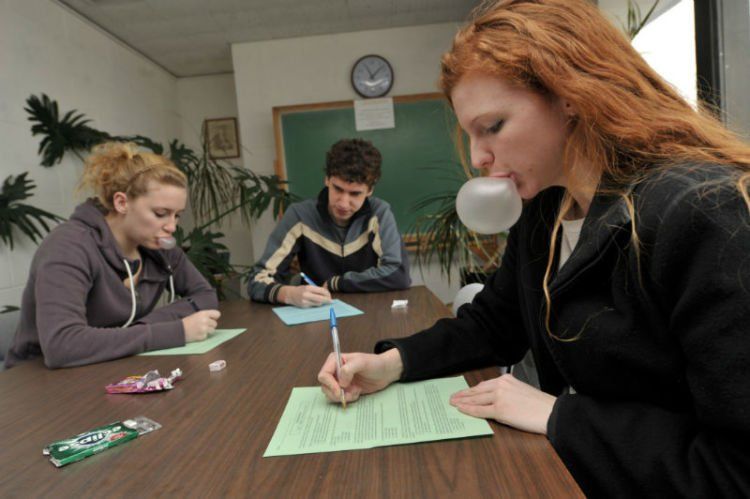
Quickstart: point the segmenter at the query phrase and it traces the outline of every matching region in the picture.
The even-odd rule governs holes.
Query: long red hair
[[[586,0],[500,0],[484,4],[475,10],[469,23],[456,34],[452,48],[442,56],[440,86],[449,101],[454,87],[466,74],[477,73],[489,74],[532,89],[559,97],[571,103],[577,114],[564,152],[563,167],[572,184],[586,178],[608,176],[616,185],[629,186],[641,181],[649,171],[682,163],[716,163],[734,166],[734,180],[750,211],[750,147],[727,129],[707,110],[694,110],[677,91],[654,71],[635,50],[625,35],[608,21],[595,5]],[[547,300],[547,327],[549,332],[549,294],[547,285],[553,260],[555,238],[562,218],[572,205],[570,196],[566,195],[553,230],[549,263],[543,284]],[[626,201],[634,222],[632,229],[633,247],[639,251],[632,200],[624,187],[620,194]],[[576,172],[576,168],[587,168],[586,172]]]

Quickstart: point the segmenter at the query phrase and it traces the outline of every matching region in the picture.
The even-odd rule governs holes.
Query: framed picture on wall
[[[209,156],[214,159],[227,159],[240,157],[240,148],[237,123],[236,118],[232,117],[227,118],[209,119],[205,119],[205,138]]]

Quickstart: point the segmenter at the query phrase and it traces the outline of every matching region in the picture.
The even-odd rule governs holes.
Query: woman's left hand
[[[474,387],[458,392],[451,396],[450,403],[463,413],[480,418],[490,418],[499,422],[524,431],[547,435],[547,423],[551,414],[556,398],[529,385],[517,379],[510,374],[506,374],[494,379],[484,381]]]

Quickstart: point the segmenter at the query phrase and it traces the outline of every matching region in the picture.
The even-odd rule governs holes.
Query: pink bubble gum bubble
[[[176,239],[173,237],[160,237],[162,238],[158,238],[159,246],[162,249],[168,250],[172,249],[176,247]]]

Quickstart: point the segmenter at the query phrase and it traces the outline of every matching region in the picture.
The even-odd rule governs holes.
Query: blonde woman
[[[546,435],[583,491],[589,496],[746,497],[750,494],[750,336],[750,199],[748,195],[750,149],[709,116],[694,110],[646,64],[621,33],[588,0],[504,0],[484,7],[455,37],[453,47],[442,59],[441,86],[469,140],[472,164],[491,176],[510,177],[526,202],[520,219],[512,229],[501,266],[471,303],[460,308],[456,319],[446,319],[411,337],[379,342],[375,354],[346,353],[340,380],[335,377],[335,360],[328,358],[318,377],[325,393],[334,403],[341,388],[349,401],[395,382],[422,379],[493,365],[514,365],[530,349],[537,364],[541,391],[506,374],[453,395],[449,402],[466,414],[491,419],[522,430]]]
[[[134,144],[108,143],[97,147],[86,161],[81,186],[92,190],[96,196],[78,206],[69,220],[56,227],[42,242],[33,259],[27,284],[22,297],[20,322],[6,360],[6,368],[26,360],[41,357],[48,368],[70,367],[105,361],[152,350],[181,346],[188,342],[203,340],[216,327],[219,316],[216,293],[179,248],[160,249],[168,245],[187,200],[187,180],[183,173],[170,161],[159,155],[139,151]],[[166,291],[170,303],[157,309],[157,302]]]

